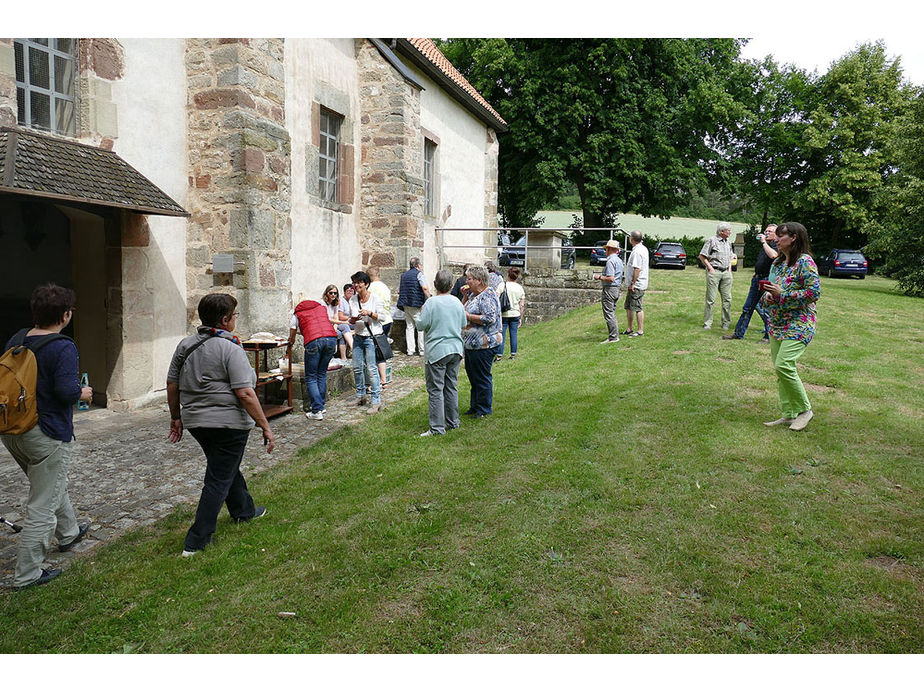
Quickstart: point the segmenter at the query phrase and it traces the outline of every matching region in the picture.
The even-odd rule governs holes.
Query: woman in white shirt
[[[510,360],[515,359],[518,347],[518,329],[520,325],[525,304],[525,292],[523,288],[517,281],[521,271],[518,267],[512,267],[508,269],[508,280],[500,286],[500,291],[506,292],[510,303],[510,310],[502,311],[502,328],[501,333],[502,341],[497,354],[496,360],[501,360],[506,342],[505,336],[509,331],[510,341]]]
[[[371,281],[369,288],[370,292],[378,298],[383,308],[383,313],[381,321],[384,335],[388,336],[393,322],[391,314],[391,291],[385,283],[380,280],[380,275],[379,268],[375,266],[369,266],[367,272]],[[386,377],[386,368],[385,361],[381,361],[377,364],[378,368],[381,386],[383,390],[387,388]]]
[[[383,334],[381,321],[384,311],[380,301],[369,291],[370,279],[366,272],[360,271],[350,276],[356,293],[349,303],[350,312],[349,321],[354,327],[353,352],[353,363],[357,400],[356,404],[362,406],[368,403],[366,395],[366,380],[371,384],[371,405],[365,413],[371,415],[379,412],[381,408],[381,390],[379,374],[376,362],[376,355],[374,335]]]

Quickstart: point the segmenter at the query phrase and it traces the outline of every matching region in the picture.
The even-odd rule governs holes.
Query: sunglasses
[[[338,295],[338,291],[334,290],[326,292],[329,295]]]

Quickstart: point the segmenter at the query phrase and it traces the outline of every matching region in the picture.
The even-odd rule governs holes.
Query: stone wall
[[[288,322],[290,306],[291,261],[290,204],[290,138],[285,126],[284,44],[282,39],[189,39],[186,58],[188,94],[190,216],[187,251],[187,306],[189,325],[197,324],[196,307],[201,296],[214,291],[227,291],[239,298],[238,332],[245,335],[256,331],[273,330]],[[232,253],[237,264],[232,274],[214,274],[211,268],[211,254]]]
[[[409,257],[422,255],[424,249],[423,226],[424,210],[423,165],[423,141],[420,122],[420,90],[402,78],[396,70],[386,62],[371,43],[363,39],[357,42],[357,59],[360,77],[361,143],[360,239],[363,266],[374,264],[381,268],[381,279],[390,286],[397,286],[400,273],[407,269]]]
[[[588,273],[571,270],[544,270],[534,269],[529,271],[529,275],[520,278],[527,295],[525,314],[528,323],[538,322],[559,316],[572,309],[600,302],[601,282],[589,279]]]

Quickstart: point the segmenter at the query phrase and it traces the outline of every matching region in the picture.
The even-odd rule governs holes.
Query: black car
[[[525,254],[526,236],[523,236],[511,245],[505,247],[498,252],[497,261],[499,266],[518,266],[523,267],[525,264]],[[573,269],[575,264],[575,250],[570,239],[562,239],[561,260],[561,268],[566,269]]]
[[[652,268],[671,267],[686,268],[686,253],[683,247],[680,243],[665,242],[660,242],[650,257],[650,265]]]
[[[862,280],[868,273],[868,261],[860,250],[833,249],[826,256],[818,261],[818,268],[820,273],[826,273],[828,277],[843,276],[855,276]]]

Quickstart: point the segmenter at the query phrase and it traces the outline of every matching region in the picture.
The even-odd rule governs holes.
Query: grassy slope
[[[647,236],[652,236],[658,238],[676,238],[687,236],[694,238],[705,238],[715,234],[717,221],[676,217],[664,220],[655,217],[647,218],[632,214],[624,214],[619,216],[618,222],[625,231],[640,230]],[[574,212],[566,211],[540,211],[537,216],[544,217],[543,228],[566,228],[572,223]],[[747,228],[747,224],[732,222],[733,234],[744,232]]]
[[[777,415],[775,386],[765,347],[753,330],[744,342],[725,342],[700,328],[703,273],[653,271],[645,338],[600,346],[606,332],[597,306],[521,331],[519,360],[499,363],[495,371],[495,414],[442,438],[418,439],[426,420],[426,393],[417,393],[362,426],[304,451],[297,458],[249,481],[256,498],[270,507],[266,519],[236,527],[222,514],[216,547],[189,561],[178,557],[193,508],[184,506],[157,527],[140,530],[76,564],[60,579],[41,589],[0,595],[0,651],[106,652],[134,648],[147,652],[688,652],[919,652],[924,646],[924,555],[921,451],[924,444],[924,331],[920,301],[898,296],[887,280],[823,280],[819,333],[801,362],[817,416],[805,433],[766,429],[759,423]],[[744,276],[735,286],[735,309],[744,297]]]

